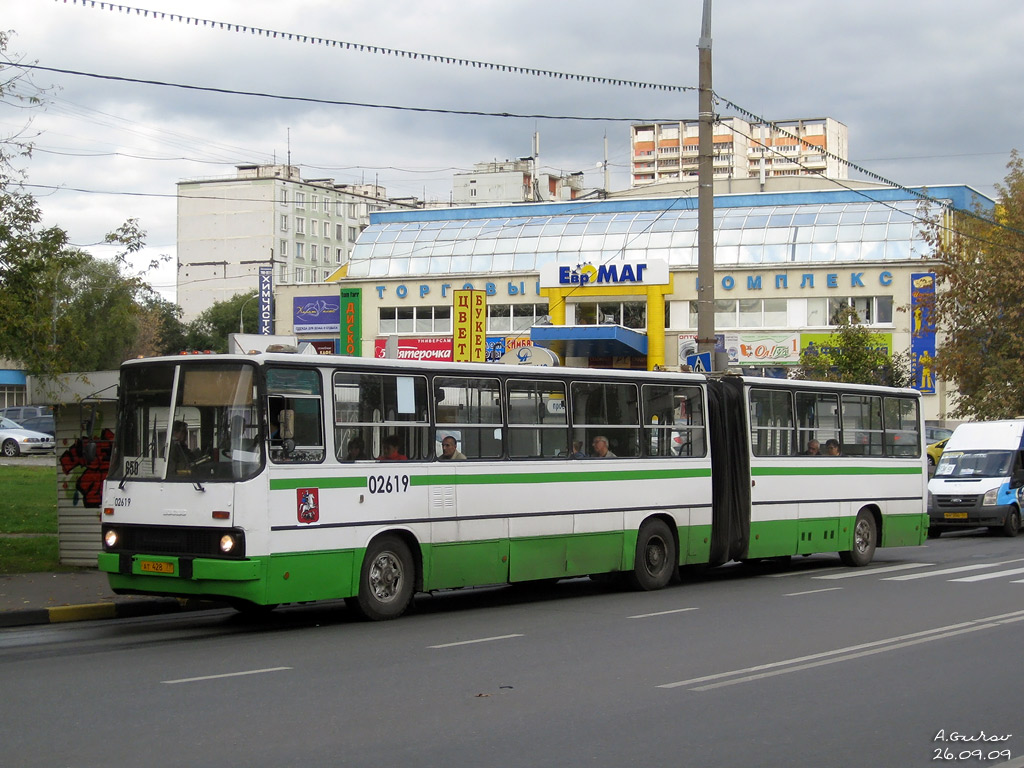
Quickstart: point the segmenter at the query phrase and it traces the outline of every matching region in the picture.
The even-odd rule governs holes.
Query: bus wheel
[[[367,549],[362,564],[358,596],[355,601],[346,601],[365,617],[372,620],[384,620],[397,618],[406,610],[412,598],[414,586],[414,562],[408,546],[398,536],[386,535],[373,541]]]
[[[863,509],[857,514],[853,535],[853,546],[851,550],[839,553],[841,561],[846,565],[858,567],[866,565],[871,562],[876,548],[877,530],[874,517],[869,511]]]
[[[652,519],[643,524],[638,532],[634,568],[628,576],[628,582],[634,589],[647,591],[663,588],[669,583],[677,566],[677,557],[675,541],[669,528],[662,520]]]
[[[1008,514],[1001,530],[1004,536],[1010,537],[1014,537],[1018,535],[1021,525],[1020,511],[1014,507]]]

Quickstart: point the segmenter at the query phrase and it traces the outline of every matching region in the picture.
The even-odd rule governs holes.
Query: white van
[[[947,443],[928,487],[929,537],[935,537],[950,529],[986,526],[1007,536],[1016,536],[1021,526],[1021,508],[1024,495],[1024,420],[964,423],[958,426]]]

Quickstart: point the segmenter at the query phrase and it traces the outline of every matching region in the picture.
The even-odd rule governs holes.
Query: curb
[[[187,611],[206,610],[223,607],[218,603],[172,598],[161,599],[59,606],[37,609],[29,609],[0,612],[0,628],[60,623],[117,618],[131,618]]]

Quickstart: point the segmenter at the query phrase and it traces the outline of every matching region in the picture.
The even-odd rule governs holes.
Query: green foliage
[[[998,185],[994,224],[990,222],[993,212],[977,210],[975,216],[943,212],[931,217],[925,237],[933,249],[934,262],[929,265],[937,274],[936,296],[932,316],[941,335],[935,363],[938,375],[956,383],[958,391],[953,417],[985,420],[1016,417],[1024,413],[1024,282],[1021,278],[1024,250],[1024,162],[1016,151],[1012,153],[1004,184]]]
[[[141,325],[155,304],[153,290],[140,278],[129,274],[128,258],[142,249],[146,235],[132,218],[106,236],[106,243],[123,246],[113,260],[100,260],[69,245],[68,234],[58,227],[41,227],[41,212],[33,196],[25,192],[20,180],[25,175],[12,164],[14,157],[31,155],[31,146],[15,135],[0,136],[0,356],[20,362],[29,374],[49,374],[115,368],[138,346]],[[26,102],[30,105],[40,103],[37,95],[26,96],[25,76],[0,67],[0,103]],[[8,33],[0,33],[0,55],[7,56]]]
[[[800,366],[795,373],[794,378],[823,381],[898,386],[909,386],[910,378],[909,363],[903,355],[893,356],[879,346],[877,335],[861,325],[857,314],[853,308],[845,307],[836,318],[837,328],[829,338],[826,350],[806,349],[801,353]]]
[[[255,333],[257,328],[259,302],[255,298],[258,293],[254,292],[239,294],[225,301],[216,302],[188,326],[186,337],[186,348],[196,350],[211,350],[218,353],[227,352],[229,334],[239,332],[240,314],[245,333]]]

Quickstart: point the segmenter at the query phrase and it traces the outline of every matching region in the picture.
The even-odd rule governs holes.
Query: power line
[[[157,86],[226,95],[248,96],[294,102],[398,111],[469,116],[545,120],[597,122],[667,122],[670,118],[648,118],[626,117],[559,115],[536,114],[505,112],[491,112],[479,110],[464,110],[379,104],[287,95],[213,87],[101,74],[15,62],[8,62],[11,67],[84,77],[108,81]],[[89,3],[93,0],[82,0]]]

